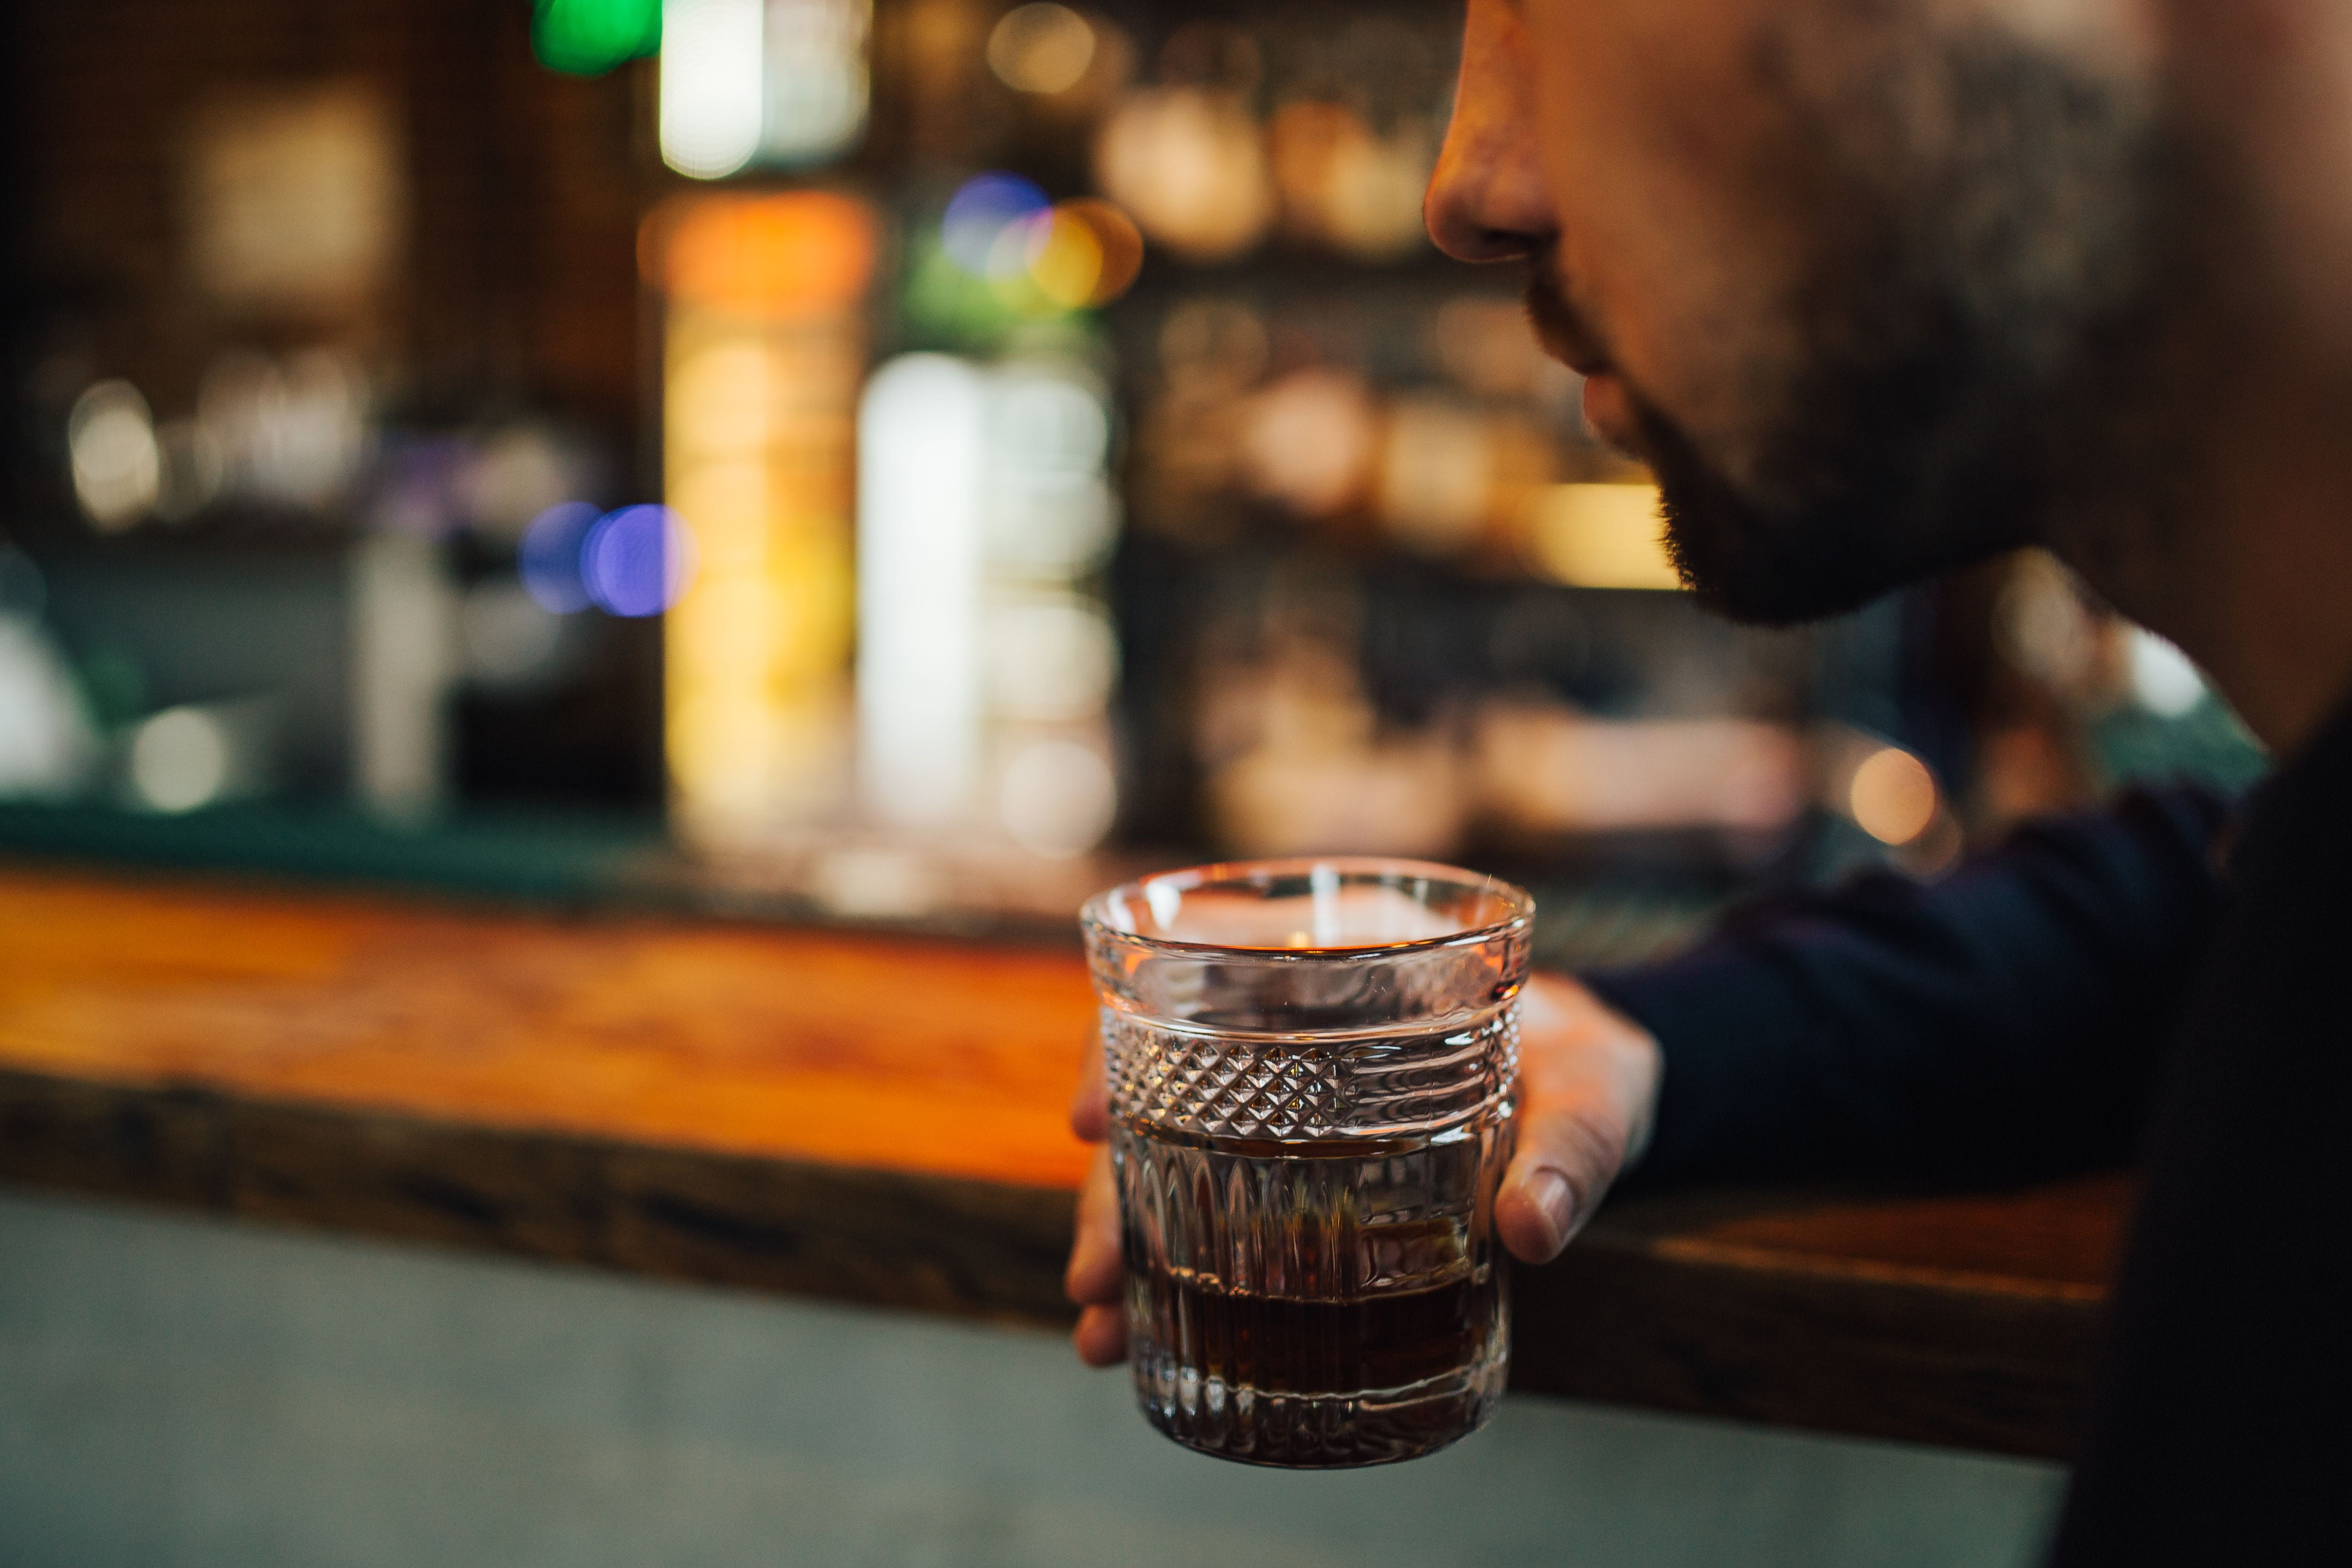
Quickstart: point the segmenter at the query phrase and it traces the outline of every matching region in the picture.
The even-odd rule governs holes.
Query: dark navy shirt
[[[2223,806],[2193,789],[2137,793],[2109,812],[2037,826],[1932,886],[1887,878],[1741,915],[1700,949],[1662,967],[1591,977],[1597,991],[1656,1034],[1666,1056],[1654,1142],[1628,1185],[1807,1175],[2009,1181],[2140,1155],[2147,1173],[2115,1299],[2102,1370],[2054,1550],[2058,1564],[2352,1563],[2352,716],[2345,715],[2264,787],[2243,815],[2225,878],[2214,871]]]

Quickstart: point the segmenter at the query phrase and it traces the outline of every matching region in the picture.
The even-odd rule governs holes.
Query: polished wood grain
[[[1094,1015],[1078,954],[650,919],[529,917],[362,898],[17,872],[0,876],[0,1064],[104,1083],[189,1084],[272,1100],[393,1111],[478,1126],[588,1134],[629,1142],[1055,1186],[1074,1185],[1087,1157],[1064,1122],[1069,1087]]]
[[[564,917],[236,886],[0,869],[0,1179],[716,1283],[1003,1320],[1066,1323],[1058,1280],[1083,1150],[1062,1122],[1092,1009],[1077,953],[636,917]],[[1701,1193],[1611,1207],[1559,1263],[1517,1275],[1515,1382],[1520,1387],[1773,1423],[2049,1457],[2068,1451],[2130,1189],[2105,1178],[2014,1194]]]

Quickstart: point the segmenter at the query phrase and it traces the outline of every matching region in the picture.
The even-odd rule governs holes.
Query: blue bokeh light
[[[584,541],[600,518],[600,508],[584,501],[563,502],[542,512],[527,526],[518,551],[519,573],[527,593],[542,607],[556,614],[572,614],[588,608],[593,599],[583,574],[583,556]]]
[[[695,566],[693,539],[683,520],[668,508],[654,504],[620,508],[596,520],[578,549],[579,574],[590,600],[612,615],[635,618],[657,614],[675,604],[690,582]]]
[[[941,225],[941,243],[949,256],[965,271],[978,276],[988,273],[998,239],[1009,225],[1028,222],[1052,205],[1042,188],[1021,176],[999,172],[979,174],[964,183],[950,198]]]

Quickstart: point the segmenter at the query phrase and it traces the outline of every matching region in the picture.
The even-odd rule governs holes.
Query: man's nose
[[[1424,221],[1438,247],[1457,259],[1482,263],[1528,256],[1542,249],[1552,238],[1554,218],[1541,182],[1534,113],[1532,44],[1517,9],[1507,0],[1468,0],[1460,76],[1451,123],[1424,200]]]

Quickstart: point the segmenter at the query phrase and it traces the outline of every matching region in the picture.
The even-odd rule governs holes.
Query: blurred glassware
[[[859,420],[858,553],[857,751],[861,799],[867,811],[884,824],[917,830],[949,826],[967,812],[981,770],[982,695],[978,658],[988,397],[982,371],[960,360],[939,354],[900,356],[877,369],[864,392]]]

